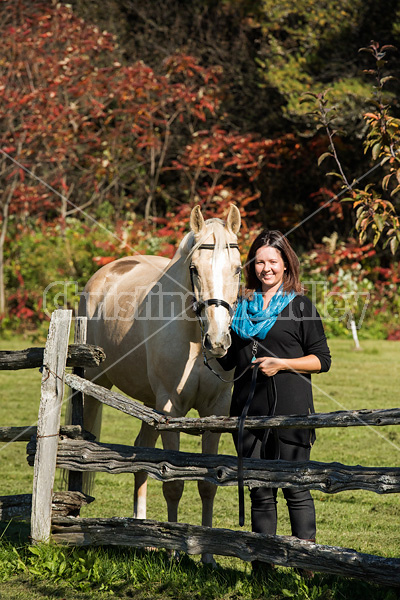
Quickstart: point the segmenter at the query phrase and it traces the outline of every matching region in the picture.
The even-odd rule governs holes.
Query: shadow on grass
[[[26,544],[30,543],[30,523],[25,521],[11,521],[7,522],[3,521],[0,521],[0,537],[3,541],[7,541],[12,544],[18,544],[16,545]]]

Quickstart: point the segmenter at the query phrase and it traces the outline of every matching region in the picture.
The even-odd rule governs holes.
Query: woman
[[[240,416],[249,396],[252,380],[252,369],[247,366],[252,362],[258,365],[258,370],[254,393],[248,412],[251,416],[271,415],[308,414],[314,412],[310,374],[329,371],[331,359],[320,317],[311,301],[301,293],[301,285],[299,279],[299,261],[287,240],[280,232],[264,230],[255,240],[250,249],[244,271],[246,284],[245,294],[239,302],[232,324],[232,344],[227,355],[218,361],[225,370],[235,369],[235,378],[239,377],[234,385],[230,416]],[[295,429],[276,429],[272,430],[244,430],[243,453],[245,457],[299,461],[309,460],[311,447],[315,439],[315,430]],[[289,512],[292,534],[299,538],[315,541],[316,532],[314,503],[309,491],[299,491],[295,489],[283,489]],[[277,488],[259,487],[250,490],[252,530],[256,532],[275,535],[277,526]],[[256,560],[252,568],[260,568],[260,563]]]

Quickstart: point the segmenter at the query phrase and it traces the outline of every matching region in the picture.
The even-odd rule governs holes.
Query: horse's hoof
[[[179,561],[181,557],[181,553],[179,551],[175,550],[168,550],[168,555],[170,560],[172,561],[179,562]]]
[[[295,568],[294,571],[299,575],[304,578],[304,579],[309,580],[313,579],[315,574],[314,571],[307,569],[299,568]]]
[[[219,566],[218,565],[214,558],[212,554],[203,554],[201,559],[203,564],[207,565],[213,568],[217,568]]]

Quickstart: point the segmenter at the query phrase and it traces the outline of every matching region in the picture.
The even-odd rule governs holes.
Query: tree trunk
[[[7,199],[3,208],[2,215],[2,222],[0,236],[0,315],[4,315],[6,311],[5,292],[4,269],[4,247],[7,230],[8,226],[9,214],[9,207],[11,196],[11,192]]]
[[[4,272],[4,248],[7,231],[8,227],[9,219],[9,207],[17,184],[17,180],[15,177],[12,183],[5,200],[2,210],[2,222],[0,234],[0,316],[6,313],[5,287]]]

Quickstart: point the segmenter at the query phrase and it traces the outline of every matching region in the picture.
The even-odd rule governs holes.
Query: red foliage
[[[400,341],[400,329],[399,327],[397,328],[391,329],[388,333],[387,339],[391,341]]]
[[[37,176],[72,200],[74,205],[99,204],[106,200],[120,208],[126,205],[127,191],[146,204],[147,216],[156,197],[167,194],[160,184],[163,171],[171,166],[170,148],[173,140],[179,144],[219,109],[221,93],[218,88],[219,68],[202,68],[193,57],[177,55],[168,58],[163,65],[164,74],[157,74],[142,62],[124,66],[120,64],[112,35],[84,23],[65,5],[50,6],[44,3],[15,3],[10,0],[3,0],[0,29],[1,51],[3,59],[0,77],[0,114],[3,124],[0,130],[0,142],[14,158]],[[31,180],[28,188],[24,186],[25,172],[13,165],[9,170],[9,180],[19,179],[11,205],[14,213],[65,209],[59,196],[49,196],[39,181]],[[12,165],[3,155],[3,163]]]
[[[167,58],[158,73],[140,61],[130,65],[122,65],[112,36],[78,19],[67,5],[59,4],[50,6],[43,2],[17,4],[9,0],[3,0],[0,27],[0,42],[3,59],[0,77],[0,117],[4,117],[0,129],[0,142],[15,159],[39,178],[27,180],[26,173],[3,156],[3,164],[9,165],[8,176],[10,183],[17,181],[10,210],[16,215],[40,214],[50,219],[61,212],[64,218],[68,213],[79,214],[79,206],[87,211],[108,201],[121,216],[134,202],[135,210],[148,218],[163,211],[166,205],[177,211],[176,221],[181,221],[180,203],[201,203],[206,211],[212,207],[222,214],[231,200],[241,207],[243,217],[256,215],[249,206],[259,195],[257,180],[262,168],[280,168],[280,155],[297,152],[295,143],[290,148],[281,140],[261,140],[251,134],[232,133],[223,126],[224,116],[219,113],[223,92],[219,85],[221,67],[204,67],[192,56],[176,54]],[[50,185],[56,192],[46,189],[39,179]]]
[[[9,308],[8,312],[9,316],[19,319],[26,325],[33,325],[38,321],[42,321],[46,319],[46,315],[41,310],[43,302],[43,299],[41,291],[34,292],[26,289],[24,279],[19,271],[16,273],[19,284],[19,286],[14,294],[10,295],[8,299]]]
[[[116,260],[116,257],[110,256],[97,256],[92,259],[99,267],[101,267],[112,262]]]
[[[334,192],[328,188],[322,187],[312,194],[310,194],[310,198],[317,200],[320,207],[327,208],[330,215],[330,220],[334,220],[338,219],[343,220],[344,216],[343,211],[343,205],[340,200]]]
[[[18,164],[3,155],[0,161],[6,184],[2,198],[11,197],[10,205],[6,207],[0,198],[0,219],[9,209],[17,228],[28,226],[33,216],[50,223],[56,221],[64,228],[67,216],[84,214],[100,220],[105,206],[111,205],[114,221],[123,218],[133,222],[132,228],[119,231],[118,222],[116,234],[124,243],[102,242],[93,260],[99,266],[118,258],[133,246],[146,251],[146,241],[159,237],[160,253],[170,257],[186,231],[191,208],[200,203],[205,217],[224,217],[230,203],[234,202],[242,213],[244,234],[257,219],[258,178],[262,169],[280,169],[282,156],[295,155],[298,149],[293,140],[264,140],[250,133],[244,135],[230,131],[221,112],[222,90],[220,86],[221,67],[204,67],[192,56],[178,54],[168,57],[156,72],[142,62],[126,65],[121,64],[113,36],[77,18],[69,7],[62,3],[2,1],[0,25],[0,49],[2,59],[0,77],[0,145]],[[29,316],[34,306],[22,287],[10,300],[14,314]]]
[[[176,246],[172,244],[168,243],[166,243],[161,246],[159,254],[168,258],[172,258],[174,255],[176,251]]]
[[[347,243],[342,243],[338,244],[334,243],[330,247],[329,243],[316,245],[312,254],[313,273],[334,273],[340,265],[343,269],[351,269],[358,268],[359,264],[366,259],[376,255],[376,251],[371,243],[360,246],[357,241],[353,239],[349,239]]]

